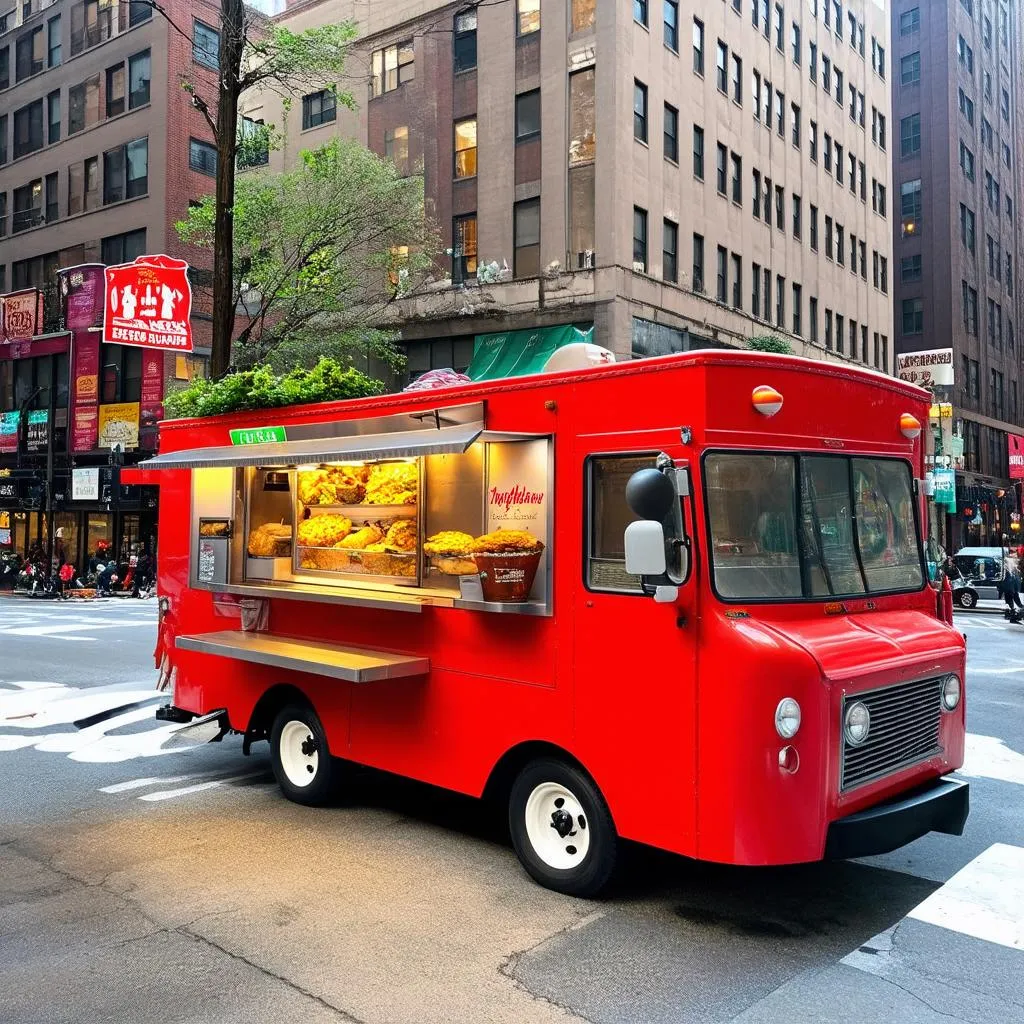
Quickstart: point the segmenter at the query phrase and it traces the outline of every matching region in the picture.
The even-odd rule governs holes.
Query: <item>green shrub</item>
[[[307,404],[365,397],[383,393],[384,385],[352,367],[344,367],[334,359],[322,358],[313,369],[295,369],[279,375],[266,365],[228,374],[217,382],[202,378],[196,379],[183,389],[166,395],[165,412],[167,418],[188,418],[209,416],[238,411],[268,409],[297,404]]]
[[[793,349],[789,342],[776,336],[756,336],[747,340],[746,346],[749,350],[781,354],[793,354]]]

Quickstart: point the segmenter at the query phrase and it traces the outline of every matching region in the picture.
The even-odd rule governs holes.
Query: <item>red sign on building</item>
[[[1013,434],[1007,434],[1009,475],[1011,479],[1024,479],[1024,436]]]
[[[103,343],[128,345],[178,352],[193,351],[190,320],[192,295],[187,275],[188,264],[184,261],[161,255],[138,257],[134,263],[107,268],[105,275],[105,310],[103,332]]]
[[[38,289],[32,288],[0,296],[0,345],[29,339],[42,332],[43,318],[43,295]]]

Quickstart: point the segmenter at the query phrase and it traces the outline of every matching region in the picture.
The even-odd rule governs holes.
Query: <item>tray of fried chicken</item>
[[[384,576],[416,576],[417,527],[415,519],[403,518],[391,520],[364,521],[362,525],[345,515],[328,513],[311,516],[299,524],[297,532],[301,568],[335,571],[345,571]]]
[[[331,509],[372,506],[383,516],[388,512],[407,512],[416,504],[418,493],[418,466],[414,463],[395,462],[366,465],[348,465],[326,466],[313,470],[299,471],[297,475],[297,495],[300,503],[308,509],[327,507]]]

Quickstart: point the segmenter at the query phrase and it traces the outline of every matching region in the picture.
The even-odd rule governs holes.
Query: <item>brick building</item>
[[[999,543],[1003,535],[1013,535],[1011,514],[1020,512],[1020,496],[1009,476],[1007,435],[1023,433],[1021,328],[1024,303],[1018,283],[1023,249],[1020,216],[1024,195],[1021,161],[1024,156],[1024,90],[1021,60],[1024,41],[1020,0],[896,0],[891,7],[893,46],[893,205],[895,326],[898,352],[952,348],[955,384],[937,389],[937,398],[952,403],[954,439],[946,438],[956,473],[957,511],[944,526],[947,545]],[[976,512],[972,522],[964,521],[965,508]]]
[[[207,126],[181,85],[184,78],[215,105],[218,32],[201,21],[209,6],[174,0],[164,4],[174,28],[147,4],[101,0],[33,0],[14,4],[0,0],[0,292],[9,296],[0,326],[0,476],[0,541],[25,552],[36,543],[48,544],[52,527],[61,527],[67,556],[79,566],[101,538],[122,549],[151,540],[156,526],[151,492],[119,486],[100,424],[117,421],[128,439],[124,462],[130,466],[156,447],[153,424],[167,379],[188,377],[202,367],[203,348],[192,358],[160,356],[157,364],[137,348],[99,345],[95,324],[70,331],[58,285],[59,271],[73,266],[123,263],[143,254],[164,252],[203,267],[203,256],[180,246],[173,225],[186,214],[189,201],[212,191],[215,156]],[[94,344],[98,351],[95,383],[83,385],[75,379],[76,350]],[[76,388],[94,387],[93,421],[77,423]],[[209,326],[200,309],[193,326],[200,345],[208,344]],[[72,486],[73,469],[90,470],[77,478],[90,480],[79,489]],[[39,489],[49,472],[49,488]]]
[[[658,2],[599,3],[594,0],[512,0],[497,4],[414,0],[367,4],[344,0],[298,0],[276,18],[293,31],[329,22],[356,21],[359,36],[342,87],[355,93],[357,110],[337,106],[331,93],[311,93],[286,112],[275,94],[246,97],[246,115],[284,128],[285,147],[270,156],[272,169],[291,165],[299,152],[339,134],[358,138],[411,174],[423,173],[430,213],[453,251],[432,285],[402,303],[398,320],[413,374],[438,366],[465,367],[483,336],[574,325],[594,329],[593,339],[625,358],[709,345],[741,345],[753,335],[780,334],[800,353],[891,370],[890,91],[888,14],[877,0]],[[477,287],[477,268],[493,261],[503,270],[499,281]]]

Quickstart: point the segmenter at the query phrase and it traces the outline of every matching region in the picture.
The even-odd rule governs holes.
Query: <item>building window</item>
[[[961,139],[959,146],[959,156],[960,166],[964,174],[968,180],[973,182],[975,179],[975,157],[973,153]]]
[[[902,183],[900,187],[902,233],[905,238],[919,233],[922,215],[922,183],[920,178],[911,181]]]
[[[664,0],[663,7],[664,33],[664,44],[676,53],[679,49],[679,4],[674,0]]]
[[[7,192],[0,192],[0,238],[6,237],[7,233]]]
[[[921,254],[902,258],[900,270],[902,283],[910,283],[920,281],[923,275],[922,258]]]
[[[775,190],[776,227],[780,230],[784,230],[784,190],[782,186],[776,185]]]
[[[100,85],[99,76],[97,75],[69,89],[68,109],[68,135],[72,135],[98,122],[100,118]]]
[[[59,219],[58,180],[58,176],[56,172],[52,172],[46,176],[45,183],[45,215],[47,223],[52,223]]]
[[[972,127],[974,124],[974,101],[968,97],[964,90],[961,87],[958,91],[958,107],[960,112]]]
[[[919,154],[921,147],[921,137],[920,114],[916,113],[901,119],[900,124],[901,157],[907,157]]]
[[[791,106],[791,135],[792,143],[795,148],[799,149],[801,145],[801,107],[794,103]]]
[[[413,41],[410,39],[373,52],[371,62],[371,97],[376,97],[395,90],[415,78],[415,63]],[[537,0],[537,15],[539,27],[539,0]]]
[[[799,23],[794,21],[791,27],[791,55],[793,63],[799,66],[801,62],[801,29]]]
[[[676,283],[678,278],[678,224],[666,218],[663,222],[663,249],[662,276],[665,281]]]
[[[785,325],[785,278],[777,275],[776,278],[776,298],[775,321],[776,326],[783,329]]]
[[[239,131],[239,145],[237,149],[236,164],[237,168],[244,168],[265,165],[269,163],[269,140],[265,122],[261,119],[253,119],[240,114]]]
[[[69,167],[68,216],[95,209],[99,207],[99,166],[98,157],[92,157],[79,164],[74,164]]]
[[[919,7],[914,7],[901,13],[899,23],[900,36],[906,36],[918,32],[920,28],[920,11]]]
[[[407,176],[409,172],[409,130],[407,126],[398,126],[392,129],[386,129],[384,139],[384,156],[393,163],[399,176]]]
[[[794,283],[792,286],[792,301],[793,305],[792,314],[792,332],[798,336],[802,336],[802,285]]]
[[[809,299],[808,315],[809,327],[809,337],[811,342],[816,344],[819,340],[818,327],[818,299],[812,295]]]
[[[901,82],[901,86],[908,86],[920,83],[920,52],[916,51],[902,57],[900,62]]]
[[[45,65],[46,51],[46,43],[43,27],[39,26],[18,38],[15,45],[16,57],[16,81],[19,82],[43,71]]]
[[[743,70],[742,60],[734,53],[732,56],[732,95],[733,101],[739,105],[742,105],[742,92]]]
[[[333,90],[322,90],[302,97],[302,125],[304,131],[336,120],[336,96]]]
[[[799,240],[801,237],[802,226],[801,225],[801,207],[802,203],[801,196],[794,193],[792,196],[792,232],[794,239]]]
[[[475,117],[454,123],[454,178],[459,179],[474,177],[477,173],[477,121]]]
[[[193,59],[198,63],[212,69],[219,69],[220,34],[217,30],[199,21],[194,21],[193,30]]]
[[[49,19],[47,25],[47,44],[48,54],[47,65],[50,69],[61,64],[62,58],[61,19],[59,15]]]
[[[742,296],[742,259],[739,254],[731,253],[732,275],[732,307],[738,309],[742,309],[743,305]]]
[[[693,23],[692,37],[693,43],[693,71],[699,75],[703,76],[704,72],[704,23],[698,19],[694,18]]]
[[[723,304],[727,302],[728,298],[728,253],[726,248],[722,246],[718,246],[716,263],[717,269],[716,279],[717,283],[716,292],[716,299]]]
[[[648,93],[647,86],[638,80],[634,80],[634,110],[633,133],[636,140],[646,143],[648,138],[647,120],[648,102]]]
[[[126,108],[125,85],[125,68],[123,64],[118,64],[106,70],[106,117],[110,118],[124,113]]]
[[[60,140],[61,117],[60,91],[56,90],[48,94],[47,100],[48,122],[48,144],[54,144]]]
[[[818,252],[818,208],[813,204],[809,206],[809,241],[812,251]]]
[[[102,262],[108,265],[116,265],[132,262],[139,256],[146,254],[146,228],[104,238],[101,244],[101,256]]]
[[[817,123],[813,120],[809,122],[809,153],[811,161],[816,163],[818,158],[818,132]]]
[[[517,95],[515,103],[516,131],[516,141],[521,141],[539,136],[541,131],[540,90],[533,90],[528,92]]]
[[[968,334],[976,337],[978,333],[978,294],[977,290],[969,286],[968,282],[962,281],[963,320],[965,329]]]
[[[704,130],[700,127],[694,124],[693,129],[693,173],[695,178],[702,181],[704,180]]]
[[[634,205],[633,212],[633,270],[638,272],[647,273],[647,256],[648,252],[647,245],[647,211]]]
[[[190,142],[189,163],[193,170],[212,176],[216,176],[217,170],[217,148],[211,144],[191,138]]]
[[[719,39],[716,49],[716,85],[719,91],[725,94],[728,88],[728,47]]]
[[[14,160],[42,148],[44,144],[43,113],[43,101],[40,99],[14,112],[13,119],[13,154]]]
[[[973,76],[974,66],[973,55],[973,51],[962,35],[958,35],[957,42],[957,48],[958,60],[961,65],[969,74]]]
[[[738,204],[742,204],[742,160],[740,156],[734,153],[730,155],[731,162],[732,176],[731,187],[732,201]]]
[[[541,26],[541,0],[516,0],[517,18],[517,35],[524,36],[539,31]]]
[[[516,279],[540,276],[540,198],[535,198],[514,203],[514,245],[513,274]]]
[[[475,69],[477,65],[477,13],[475,9],[455,16],[454,23],[454,73],[457,74]]]
[[[133,109],[150,103],[151,62],[149,49],[129,58],[128,71],[129,109]]]
[[[461,283],[475,276],[477,272],[478,245],[477,241],[477,218],[476,213],[453,217],[453,267],[452,276],[454,284]]]
[[[633,0],[633,18],[636,23],[645,27],[648,26],[649,13],[648,8],[648,0]]]
[[[596,152],[595,126],[595,70],[590,68],[569,75],[569,167],[594,161]]]
[[[726,146],[718,142],[716,153],[716,185],[718,193],[724,196],[727,194],[727,165],[728,151]]]
[[[692,243],[692,287],[694,292],[704,293],[704,236],[694,233]]]
[[[919,298],[902,300],[902,334],[907,335],[921,334],[923,330],[923,300]]]
[[[12,234],[16,234],[44,224],[45,219],[42,207],[43,203],[43,179],[37,179],[29,183],[13,190],[13,199]]]
[[[761,266],[757,263],[752,263],[752,273],[751,314],[756,319],[760,319],[761,315]]]
[[[107,151],[103,155],[103,204],[107,205],[146,194],[148,190],[148,139],[144,138]]]
[[[678,122],[678,109],[666,103],[664,107],[664,157],[674,163],[678,163],[679,157]]]

